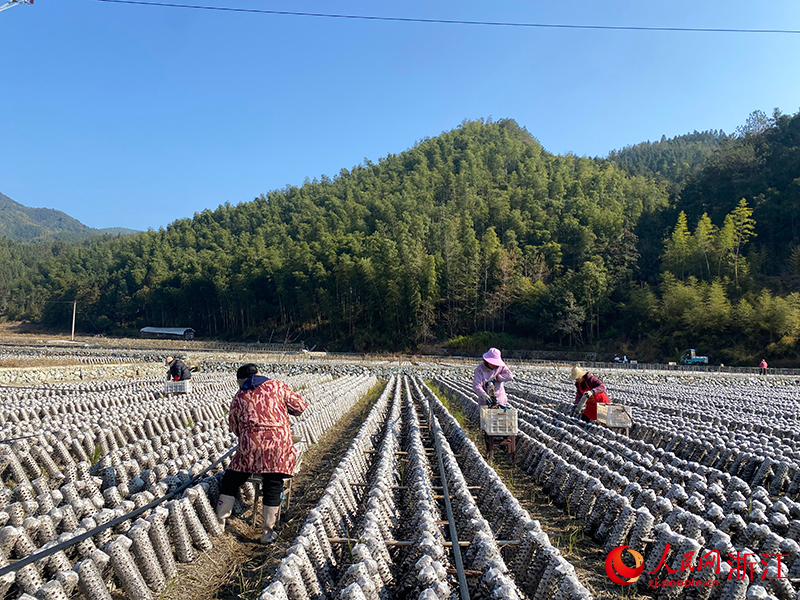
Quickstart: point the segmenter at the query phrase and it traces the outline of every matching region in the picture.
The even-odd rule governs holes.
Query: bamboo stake
[[[363,540],[351,538],[328,538],[329,542],[333,544],[357,544],[363,541]],[[410,546],[419,543],[415,541],[395,540],[387,540],[383,542],[387,546]],[[495,542],[498,546],[511,545],[518,545],[522,542],[519,540],[497,540]],[[458,544],[461,547],[469,546],[472,542],[468,541],[459,541]],[[452,547],[452,542],[443,542],[442,545],[446,547]]]

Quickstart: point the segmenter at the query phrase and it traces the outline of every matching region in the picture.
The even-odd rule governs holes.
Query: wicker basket
[[[518,431],[518,413],[517,409],[513,408],[506,410],[482,406],[480,416],[480,427],[487,435],[496,436],[507,436],[516,435]]]
[[[169,381],[165,383],[164,394],[174,393],[188,393],[192,391],[192,380],[182,380],[180,381]]]
[[[597,420],[602,423],[606,424],[608,427],[629,428],[633,425],[632,416],[632,408],[617,404],[597,403]]]

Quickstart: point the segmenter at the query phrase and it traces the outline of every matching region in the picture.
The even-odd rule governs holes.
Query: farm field
[[[140,365],[129,376],[0,386],[0,598],[173,599],[237,598],[280,599],[495,598],[499,599],[678,598],[716,599],[797,597],[800,580],[800,435],[798,382],[790,377],[600,371],[612,399],[633,411],[634,425],[626,435],[569,416],[574,390],[563,367],[514,364],[515,380],[505,386],[520,418],[514,460],[502,449],[486,461],[469,366],[448,363],[344,362],[203,350],[190,393],[166,395],[158,368],[166,349],[142,346],[119,352],[66,348],[58,354],[12,340],[5,358],[48,369],[62,360],[71,365]],[[251,359],[269,376],[286,381],[307,400],[310,409],[292,421],[303,457],[275,545],[255,544],[260,528],[251,523],[256,488],[246,483],[224,532],[214,514],[222,471],[237,441],[227,426],[226,410],[236,389],[234,367]],[[636,570],[630,553],[623,553],[614,573],[627,583],[626,569],[642,573],[631,586],[613,582],[606,573],[606,556],[622,545],[643,557]]]

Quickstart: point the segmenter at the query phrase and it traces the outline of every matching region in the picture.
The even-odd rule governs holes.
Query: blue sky
[[[537,29],[345,20],[113,4],[90,0],[40,0],[0,12],[0,98],[1,192],[26,206],[56,208],[93,227],[157,228],[225,202],[238,205],[266,192],[311,179],[410,148],[417,141],[456,127],[465,119],[514,118],[551,152],[595,156],[629,145],[699,130],[720,129],[730,133],[755,110],[797,113],[800,107],[800,35]],[[425,18],[623,26],[800,30],[800,3],[795,0],[666,2],[563,0],[559,2],[420,1],[372,2],[349,0],[193,0],[185,4],[280,10]]]

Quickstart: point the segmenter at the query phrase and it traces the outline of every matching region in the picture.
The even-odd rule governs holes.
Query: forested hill
[[[90,228],[62,212],[57,210],[44,208],[30,208],[16,202],[0,193],[0,235],[12,239],[23,241],[29,241],[38,240],[49,237],[64,236],[60,239],[78,239],[89,232]]]
[[[35,241],[58,240],[73,241],[103,234],[134,233],[132,229],[121,228],[95,229],[87,226],[62,211],[46,208],[30,208],[15,201],[0,193],[0,236],[17,241]]]
[[[593,312],[590,286],[602,286],[600,271],[607,272],[615,285],[629,277],[636,258],[632,230],[643,211],[656,211],[667,204],[665,189],[646,177],[630,177],[610,161],[549,155],[528,132],[508,120],[496,122],[466,122],[457,129],[421,142],[408,151],[297,187],[290,187],[234,207],[226,205],[174,223],[165,230],[109,241],[77,245],[39,267],[40,277],[19,283],[20,290],[8,298],[6,311],[14,317],[38,316],[30,302],[20,311],[25,297],[78,298],[96,328],[187,323],[205,335],[269,337],[273,330],[344,348],[409,348],[418,343],[482,330],[509,330],[568,339],[583,322],[561,313],[576,307]],[[568,282],[573,271],[587,274],[587,282],[578,288]],[[532,311],[536,302],[550,315],[546,319]]]
[[[467,121],[454,130],[416,144],[412,149],[295,187],[287,187],[238,206],[225,205],[176,222],[164,229],[116,239],[48,247],[43,261],[22,244],[0,247],[20,274],[0,283],[0,312],[12,318],[40,318],[53,325],[65,320],[59,306],[42,301],[78,298],[81,327],[90,331],[149,325],[191,325],[201,336],[256,339],[299,339],[331,349],[411,349],[423,344],[463,338],[484,331],[507,334],[498,343],[521,346],[588,345],[606,352],[623,351],[643,359],[667,360],[688,344],[726,363],[749,361],[756,355],[794,357],[800,326],[800,299],[790,294],[792,261],[767,266],[770,248],[757,245],[762,227],[770,227],[768,210],[752,224],[762,198],[739,193],[758,190],[769,176],[755,166],[769,162],[777,173],[800,172],[795,135],[800,118],[776,115],[763,130],[730,137],[682,182],[633,172],[614,160],[552,155],[513,121]],[[686,196],[696,211],[721,206],[701,229],[681,212]],[[709,191],[714,173],[726,173],[732,180],[723,198]],[[792,184],[762,191],[799,204]],[[749,171],[736,173],[734,158],[755,155]],[[641,265],[640,251],[652,258]]]
[[[693,227],[706,212],[713,223],[721,225],[726,214],[730,213],[741,199],[745,199],[753,210],[757,236],[752,243],[752,252],[761,251],[763,262],[751,265],[766,276],[783,278],[780,285],[794,291],[800,290],[793,276],[799,275],[796,257],[800,241],[800,112],[792,117],[776,112],[770,117],[758,112],[752,114],[745,125],[739,128],[736,143],[726,143],[710,157],[700,173],[687,179],[676,208],[686,213],[689,224]]]
[[[679,192],[687,178],[697,174],[706,164],[709,158],[723,145],[733,138],[717,130],[700,132],[678,136],[669,139],[664,136],[657,142],[644,142],[609,153],[608,158],[624,167],[632,174],[662,178],[670,182],[672,191]]]

